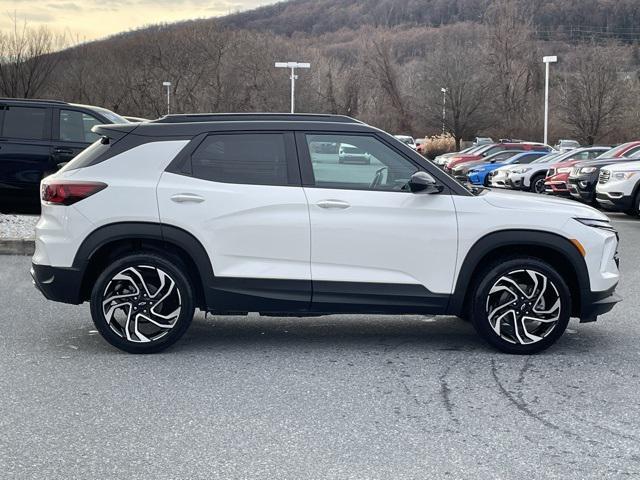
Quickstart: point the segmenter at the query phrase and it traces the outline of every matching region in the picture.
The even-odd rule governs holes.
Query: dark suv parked
[[[0,98],[0,211],[13,210],[24,211],[37,210],[39,206],[39,186],[41,179],[54,172],[97,139],[98,135],[91,131],[92,127],[102,124],[127,123],[125,119],[106,109],[99,107],[73,104],[52,100],[15,99]]]

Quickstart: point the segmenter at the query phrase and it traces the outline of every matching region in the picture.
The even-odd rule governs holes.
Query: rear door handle
[[[317,202],[317,206],[324,209],[348,209],[351,205],[347,202],[340,200],[328,199]]]
[[[205,199],[199,195],[187,193],[179,194],[172,195],[171,200],[177,203],[202,203]]]

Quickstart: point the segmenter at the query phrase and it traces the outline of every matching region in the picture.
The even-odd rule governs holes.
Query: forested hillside
[[[442,102],[446,100],[445,128],[459,140],[481,135],[542,139],[544,70],[542,55],[558,54],[560,61],[551,68],[551,139],[574,137],[585,143],[622,141],[640,135],[640,11],[635,0],[294,0],[226,17],[156,26],[55,52],[56,36],[44,30],[0,33],[0,94],[7,96],[49,97],[104,106],[123,114],[156,118],[166,110],[162,81],[171,81],[173,112],[288,111],[288,72],[274,68],[274,61],[298,60],[312,63],[311,70],[299,73],[297,111],[349,114],[387,130],[425,136],[442,130]],[[444,100],[440,88],[447,88]]]
[[[486,20],[486,12],[492,0],[293,0],[229,16],[221,20],[223,24],[234,28],[255,29],[288,35],[302,32],[315,35],[338,31],[344,28],[353,29],[363,26],[385,27],[410,26],[430,26],[434,27],[467,21],[474,22]],[[629,41],[640,38],[640,5],[637,0],[532,0],[520,2],[531,16],[532,25],[540,37],[552,37],[579,40],[596,33]]]

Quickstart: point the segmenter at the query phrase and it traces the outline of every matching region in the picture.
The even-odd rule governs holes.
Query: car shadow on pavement
[[[298,318],[294,317],[228,316],[197,315],[185,337],[174,347],[174,351],[192,351],[238,347],[245,348],[271,346],[288,350],[313,349],[328,349],[345,347],[357,350],[374,346],[389,351],[401,345],[418,344],[438,350],[490,350],[477,335],[471,324],[454,317],[349,315],[338,315]]]

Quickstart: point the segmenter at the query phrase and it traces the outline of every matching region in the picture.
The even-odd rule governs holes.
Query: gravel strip
[[[13,239],[34,239],[34,229],[39,217],[36,215],[24,215],[4,214],[0,214],[0,239],[12,238]]]

